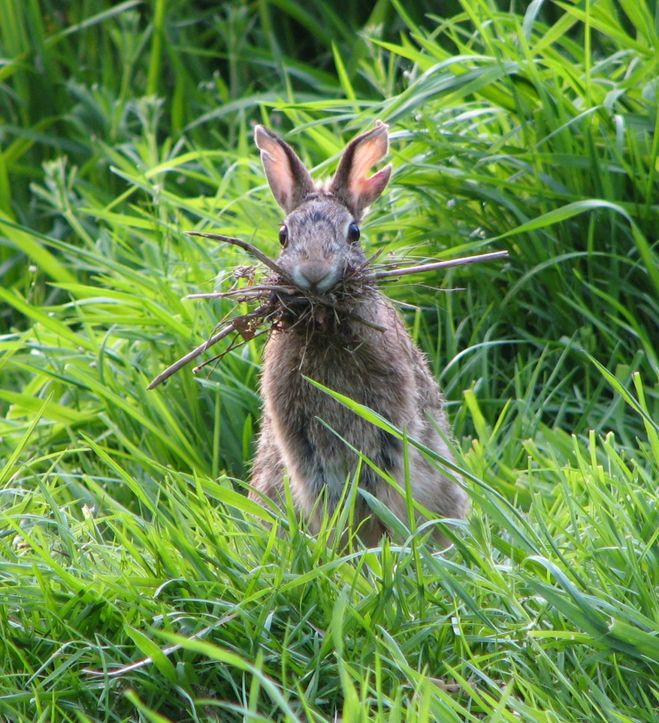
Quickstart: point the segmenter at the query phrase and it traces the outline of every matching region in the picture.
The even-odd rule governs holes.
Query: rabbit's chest
[[[389,400],[392,394],[392,386],[401,383],[406,375],[404,367],[395,358],[395,349],[387,350],[385,345],[379,345],[375,349],[369,341],[347,332],[343,334],[318,334],[309,339],[281,339],[274,354],[276,361],[274,373],[269,375],[277,387],[282,403],[286,405],[286,396],[290,397],[290,404],[304,406],[317,411],[324,409],[330,397],[309,383],[311,379],[358,402],[379,408],[381,400]]]
[[[399,466],[401,457],[399,441],[310,383],[311,379],[370,408],[399,427],[414,433],[418,415],[416,411],[416,383],[413,371],[406,359],[407,350],[394,333],[388,337],[362,335],[357,341],[345,336],[336,337],[326,334],[303,339],[281,333],[272,335],[267,345],[263,381],[265,410],[285,465],[298,491],[298,497],[309,495],[311,500],[323,488],[333,498],[340,494],[346,479],[354,469],[358,458],[354,450],[361,452],[383,469],[394,470]],[[377,479],[362,469],[362,483],[372,487]]]
[[[339,448],[345,456],[345,445],[336,434],[364,452],[375,451],[381,443],[379,430],[347,407],[310,383],[311,379],[372,409],[397,425],[405,428],[414,414],[414,379],[408,366],[397,359],[396,349],[387,349],[384,344],[375,348],[365,339],[335,338],[328,335],[319,336],[296,345],[286,338],[271,339],[268,351],[271,358],[266,366],[264,382],[267,411],[277,422],[282,434],[291,439],[297,435],[310,440],[313,448],[328,454]]]

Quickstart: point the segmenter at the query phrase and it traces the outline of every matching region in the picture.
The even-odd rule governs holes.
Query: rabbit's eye
[[[287,226],[282,224],[279,230],[279,240],[282,246],[286,247],[288,240],[288,231]]]
[[[360,230],[356,222],[351,222],[348,228],[348,238],[351,243],[355,243],[359,240],[360,236]]]

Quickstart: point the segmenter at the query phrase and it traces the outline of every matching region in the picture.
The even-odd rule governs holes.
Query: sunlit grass
[[[439,19],[435,4],[375,3],[372,10],[293,0],[197,7],[194,3],[99,2],[0,4],[0,490],[0,718],[34,720],[296,720],[653,720],[657,693],[657,426],[656,99],[656,30],[645,3],[532,4],[517,15],[491,1],[453,3]],[[423,540],[428,525],[371,549],[340,546],[330,518],[316,538],[290,512],[265,511],[243,496],[260,409],[257,389],[261,344],[249,343],[195,377],[186,368],[153,393],[145,389],[154,374],[205,339],[232,306],[228,302],[184,301],[186,293],[218,288],[245,255],[186,235],[187,230],[215,230],[243,237],[276,254],[279,213],[266,187],[251,137],[251,122],[264,121],[284,132],[318,174],[327,174],[346,140],[378,117],[390,124],[395,177],[363,228],[366,245],[398,257],[444,258],[506,247],[510,260],[388,285],[444,388],[473,509],[468,521],[442,523],[456,546],[440,556]]]

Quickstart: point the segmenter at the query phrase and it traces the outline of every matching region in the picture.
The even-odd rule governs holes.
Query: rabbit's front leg
[[[275,500],[282,500],[284,496],[284,483],[285,468],[280,450],[277,445],[273,432],[272,425],[269,415],[265,414],[263,419],[262,426],[257,443],[257,448],[252,467],[250,498],[257,500],[263,495]]]

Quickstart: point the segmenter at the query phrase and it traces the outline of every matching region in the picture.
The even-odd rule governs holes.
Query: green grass
[[[153,2],[10,2],[0,11],[0,720],[406,720],[653,721],[656,715],[657,617],[658,344],[656,22],[650,3],[636,1],[403,3],[390,0],[367,4],[261,0],[250,3]],[[385,286],[404,311],[445,392],[473,507],[468,521],[440,523],[456,545],[439,556],[424,539],[432,522],[373,549],[338,547],[333,531],[350,513],[345,508],[313,538],[290,511],[265,511],[243,496],[259,411],[260,341],[244,345],[196,377],[186,368],[153,393],[145,387],[156,373],[207,337],[232,306],[227,302],[183,301],[185,293],[215,289],[245,255],[186,235],[187,230],[215,230],[249,239],[275,254],[279,213],[267,189],[251,137],[251,123],[261,120],[285,133],[308,162],[327,174],[347,139],[379,117],[391,125],[395,177],[363,229],[368,249],[401,258],[444,258],[506,247],[510,259]]]

